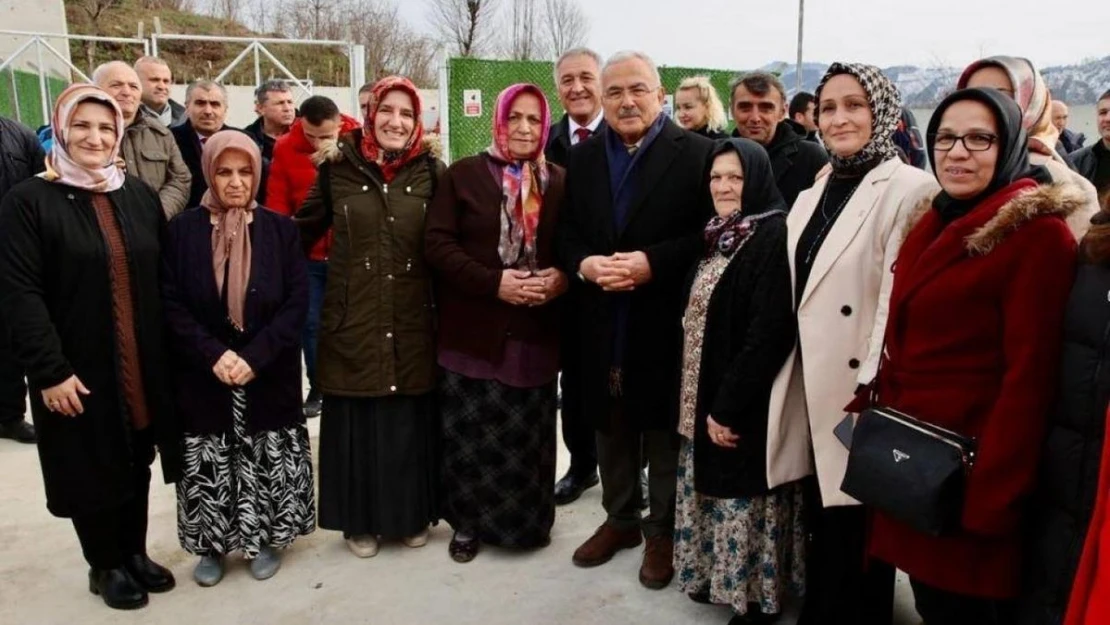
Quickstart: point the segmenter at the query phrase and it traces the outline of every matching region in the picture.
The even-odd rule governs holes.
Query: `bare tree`
[[[545,0],[544,20],[547,42],[551,58],[557,58],[568,50],[585,45],[588,38],[590,28],[589,23],[581,7],[576,0]]]
[[[510,59],[517,60],[532,60],[542,55],[541,48],[542,25],[537,6],[537,0],[512,0],[508,26],[509,40],[504,42],[505,52]]]
[[[229,22],[236,22],[239,14],[240,5],[243,3],[242,0],[217,0],[214,2],[215,16],[222,18]]]
[[[122,4],[122,0],[81,0],[75,4],[88,16],[91,26],[91,34],[97,35],[102,34],[100,20],[109,11],[118,7]],[[96,41],[86,41],[85,46],[86,61],[90,75],[95,67]]]
[[[491,28],[493,23],[497,0],[429,0],[430,4],[428,18],[438,35],[447,43],[453,47],[455,52],[464,57],[473,56],[480,52],[490,43],[492,36]]]

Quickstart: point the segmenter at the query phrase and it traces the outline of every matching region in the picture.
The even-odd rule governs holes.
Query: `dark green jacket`
[[[446,166],[434,156],[435,139],[425,139],[426,151],[402,167],[387,185],[378,167],[363,158],[358,148],[363,132],[357,129],[320,151],[320,174],[296,216],[306,251],[332,227],[334,235],[328,258],[328,279],[321,314],[317,362],[317,384],[323,393],[351,397],[374,397],[423,394],[434,389],[435,357],[430,276],[423,259],[425,213],[435,185]]]

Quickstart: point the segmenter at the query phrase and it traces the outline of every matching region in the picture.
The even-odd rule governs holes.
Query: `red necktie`
[[[577,142],[580,143],[584,141],[590,137],[592,133],[588,128],[580,127],[574,130],[574,134],[577,138]]]

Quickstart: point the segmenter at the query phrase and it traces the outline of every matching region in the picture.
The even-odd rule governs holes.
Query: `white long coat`
[[[767,478],[771,488],[817,472],[825,507],[859,504],[840,490],[849,453],[832,431],[846,417],[844,407],[854,399],[857,385],[870,383],[875,375],[882,345],[893,278],[891,270],[904,236],[902,230],[909,214],[940,187],[932,176],[892,158],[869,172],[851,197],[817,253],[805,289],[798,301],[798,343],[775,380],[770,401],[767,447]],[[796,290],[795,256],[800,236],[817,208],[829,177],[824,177],[797,199],[787,219],[789,263]]]

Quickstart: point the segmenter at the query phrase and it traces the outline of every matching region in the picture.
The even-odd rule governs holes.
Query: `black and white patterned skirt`
[[[476,537],[489,544],[514,548],[534,548],[547,545],[555,514],[553,491],[556,456],[556,398],[555,383],[528,389],[513,388],[496,381],[474,379],[445,370],[440,387],[443,436],[442,482],[444,518],[454,529]]]
[[[229,433],[184,437],[184,473],[177,486],[179,540],[184,550],[197,555],[221,555],[240,550],[247,559],[256,557],[262,547],[285,548],[299,536],[313,532],[316,526],[313,472],[308,432],[304,423],[277,430],[247,433],[246,422],[247,403],[245,389],[237,388],[232,391],[233,430]]]

